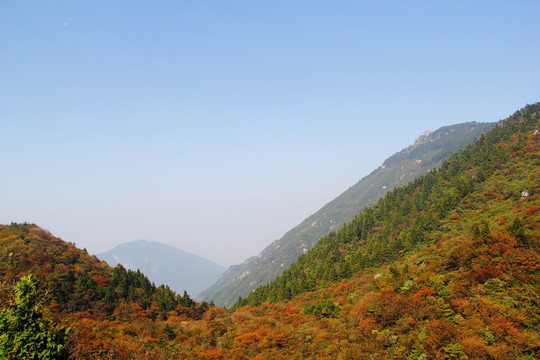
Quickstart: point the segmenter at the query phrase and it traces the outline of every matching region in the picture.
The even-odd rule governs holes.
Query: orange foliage
[[[49,264],[47,264],[42,267],[43,272],[47,273],[52,271],[53,269],[53,267]]]
[[[417,303],[425,301],[425,299],[429,296],[433,296],[437,293],[436,292],[426,287],[422,287],[424,288],[419,289],[412,297],[413,302]]]
[[[444,320],[440,320],[436,319],[431,321],[427,323],[426,327],[426,331],[427,335],[425,339],[425,346],[428,351],[434,354],[440,354],[440,350],[445,346],[450,343],[454,340],[457,333],[457,330],[454,324]]]
[[[295,308],[290,305],[288,305],[285,311],[286,314],[290,316],[298,315],[300,312],[299,310]]]
[[[261,335],[259,333],[255,332],[248,332],[238,336],[234,339],[234,346],[237,347],[246,348],[258,343],[261,339]]]
[[[226,352],[225,350],[220,348],[212,347],[212,348],[204,350],[203,353],[205,359],[225,359],[226,357]]]
[[[495,334],[501,338],[509,335],[513,335],[515,336],[518,332],[512,321],[506,317],[498,314],[494,316],[492,323],[492,329]]]
[[[534,206],[532,206],[526,211],[526,215],[530,215],[529,216],[534,214],[540,210],[540,207],[536,206],[532,205]]]
[[[358,324],[356,328],[357,331],[364,336],[371,337],[372,335],[372,331],[375,329],[380,329],[380,326],[376,323],[374,319],[370,318],[366,318],[366,319],[361,320]]]
[[[458,221],[462,218],[461,217],[458,213],[454,213],[450,216],[450,220],[455,223],[460,222]]]
[[[73,360],[94,358],[122,360],[133,359],[299,359],[303,358],[318,359],[355,358],[400,359],[407,357],[416,346],[423,346],[428,359],[450,358],[448,348],[460,348],[471,359],[515,359],[538,350],[538,336],[534,331],[533,320],[536,279],[540,266],[535,214],[540,211],[536,189],[529,188],[534,195],[519,201],[488,182],[479,185],[482,192],[475,192],[443,221],[450,231],[426,232],[424,239],[436,239],[411,256],[409,247],[396,263],[397,274],[372,279],[375,273],[388,274],[389,265],[375,258],[372,266],[341,282],[325,281],[324,287],[298,296],[291,301],[254,307],[246,306],[232,312],[212,307],[205,312],[180,307],[169,313],[160,312],[155,301],[149,309],[143,309],[148,303],[134,303],[123,300],[113,311],[92,308],[69,314],[52,301],[50,308],[61,323],[73,327],[70,354]],[[30,235],[43,240],[43,249],[53,249],[48,258],[24,253],[22,247],[14,250],[19,259],[32,259],[43,272],[80,272],[91,261],[71,245],[59,244],[48,246],[54,240],[52,236],[33,227]],[[335,317],[325,318],[304,314],[299,309],[308,308],[324,298],[339,302],[341,311]],[[516,217],[522,220],[528,241],[518,241],[508,232],[508,224]],[[469,230],[484,217],[489,224],[489,234],[476,239]],[[18,232],[15,236],[0,226],[0,245],[8,238],[21,242]],[[93,277],[94,282],[102,286],[110,285],[105,271]],[[506,201],[493,202],[494,208],[484,197],[484,192],[488,198],[499,198],[504,192]],[[20,271],[27,271],[30,265],[21,261]],[[57,261],[57,254],[66,255],[64,261]],[[411,279],[413,284],[404,288],[404,281]],[[382,230],[376,223],[376,231]]]
[[[100,275],[94,275],[93,278],[92,278],[95,283],[103,287],[107,286],[109,280],[105,277]]]
[[[454,299],[451,299],[450,302],[451,306],[456,309],[459,313],[465,314],[470,313],[470,312],[472,305],[470,299],[464,298],[458,298]]]

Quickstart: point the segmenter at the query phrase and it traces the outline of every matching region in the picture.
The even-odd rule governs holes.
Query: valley
[[[89,359],[406,359],[536,359],[540,354],[539,272],[540,266],[540,102],[525,107],[497,124],[478,139],[443,161],[440,167],[385,192],[380,199],[325,235],[275,279],[237,300],[231,309],[224,309],[206,301],[197,302],[186,292],[178,295],[166,285],[156,286],[141,272],[127,269],[120,265],[113,267],[34,224],[16,223],[0,226],[0,329],[0,353],[5,359],[22,358],[42,341],[35,337],[25,349],[8,347],[26,331],[11,326],[20,293],[14,286],[22,277],[32,274],[36,277],[40,301],[34,311],[48,318],[59,328],[69,329],[67,341],[55,349],[60,354],[50,358]]]

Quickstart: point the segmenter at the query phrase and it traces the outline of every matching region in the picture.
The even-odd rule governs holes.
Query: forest
[[[540,250],[539,213],[540,205],[540,107],[538,103],[527,106],[501,122],[478,140],[426,175],[388,193],[373,206],[364,210],[351,221],[323,238],[273,282],[256,290],[229,309],[193,301],[188,294],[177,295],[166,286],[155,287],[142,273],[106,265],[95,257],[33,224],[0,225],[0,358],[7,359],[316,359],[537,359],[540,355]],[[26,347],[16,346],[21,339],[30,339]],[[21,326],[23,318],[36,319]]]
[[[386,159],[382,165],[363,178],[284,235],[284,236],[268,245],[258,256],[250,258],[246,262],[230,267],[213,286],[200,295],[202,299],[213,300],[220,306],[229,307],[233,306],[239,296],[245,297],[258,287],[268,284],[281,274],[302,254],[313,247],[322,237],[348,223],[364,209],[373,205],[390,190],[405,185],[435,168],[439,168],[444,160],[473,142],[493,127],[495,123],[468,122],[444,127],[421,137],[412,145]]]

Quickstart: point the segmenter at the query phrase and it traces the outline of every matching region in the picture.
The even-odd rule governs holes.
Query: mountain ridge
[[[95,358],[114,360],[147,359],[316,359],[320,360],[343,359],[429,359],[532,360],[540,355],[540,325],[538,277],[540,266],[540,102],[520,110],[469,146],[444,162],[440,168],[389,192],[374,205],[322,239],[274,282],[258,289],[229,312],[208,304],[195,304],[189,297],[176,295],[165,286],[155,287],[138,271],[125,270],[120,264],[115,269],[34,225],[20,224],[0,225],[0,327],[5,324],[5,310],[14,307],[8,284],[31,271],[41,280],[41,289],[46,291],[45,313],[60,324],[72,328],[66,348],[70,359],[79,360]]]
[[[154,241],[139,240],[120,244],[108,251],[95,255],[113,267],[120,263],[127,268],[135,271],[139,269],[152,281],[158,285],[165,284],[177,293],[181,293],[185,290],[190,294],[197,294],[214,282],[226,268],[200,256],[186,252],[173,246]]]
[[[481,135],[493,127],[495,123],[468,122],[460,124],[445,126],[433,131],[429,130],[420,135],[413,144],[386,159],[383,164],[339,195],[286,233],[279,239],[272,242],[256,256],[251,257],[242,263],[230,266],[214,284],[200,294],[198,298],[213,302],[220,306],[230,306],[240,297],[246,296],[257,287],[268,283],[276,278],[299,256],[311,249],[320,238],[349,221],[366,207],[375,204],[377,199],[395,187],[405,184],[439,166],[443,160],[475,140]]]
[[[368,208],[338,230],[329,234],[319,241],[315,247],[301,257],[276,280],[255,290],[247,298],[237,303],[237,307],[243,304],[257,305],[265,301],[289,300],[296,295],[317,289],[319,281],[334,282],[351,276],[362,269],[397,260],[409,251],[417,251],[416,245],[433,244],[433,237],[425,234],[442,232],[441,239],[450,224],[459,223],[465,212],[475,213],[466,218],[473,220],[484,215],[480,205],[494,199],[514,203],[521,198],[527,200],[533,192],[538,199],[538,161],[537,155],[538,129],[533,133],[535,121],[540,113],[540,104],[528,106],[500,123],[484,136],[444,162],[440,169],[433,171],[403,187],[394,189],[379,200],[375,206]],[[513,185],[497,183],[495,173],[509,164],[524,162],[518,155],[530,160],[513,171]],[[475,237],[490,233],[487,223],[479,222],[470,226]],[[479,188],[491,185],[498,187],[499,194],[492,190],[483,198],[475,194]],[[522,228],[521,220],[517,216],[509,229]],[[534,215],[539,209],[533,206],[525,215]],[[450,218],[447,226],[440,225],[445,218]],[[508,221],[506,217],[498,221],[503,225]],[[512,176],[505,172],[506,179]],[[485,183],[486,179],[490,179],[491,183]]]

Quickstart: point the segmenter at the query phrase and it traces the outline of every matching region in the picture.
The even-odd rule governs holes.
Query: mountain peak
[[[391,156],[378,168],[323,207],[287,233],[280,239],[271,243],[258,256],[250,258],[241,264],[232,266],[221,276],[215,284],[200,294],[202,299],[212,301],[221,306],[231,306],[239,297],[245,297],[256,288],[272,281],[286,269],[301,255],[307,252],[325,235],[340,228],[345,223],[350,221],[366,207],[374,205],[377,200],[395,187],[402,186],[436,168],[452,155],[471,143],[494,126],[494,123],[482,123],[469,122],[440,128],[434,131],[428,130],[418,137],[414,144]]]
[[[97,255],[97,257],[105,261],[112,266],[120,264],[131,270],[140,270],[147,275],[149,279],[157,284],[167,284],[176,292],[181,293],[185,290],[192,294],[197,294],[213,283],[226,268],[196,255],[188,253],[173,246],[154,241],[137,240],[131,242],[123,243],[106,252]]]
[[[425,132],[418,137],[415,141],[414,145],[417,145],[430,141],[430,135],[435,131],[431,130],[426,130]]]

